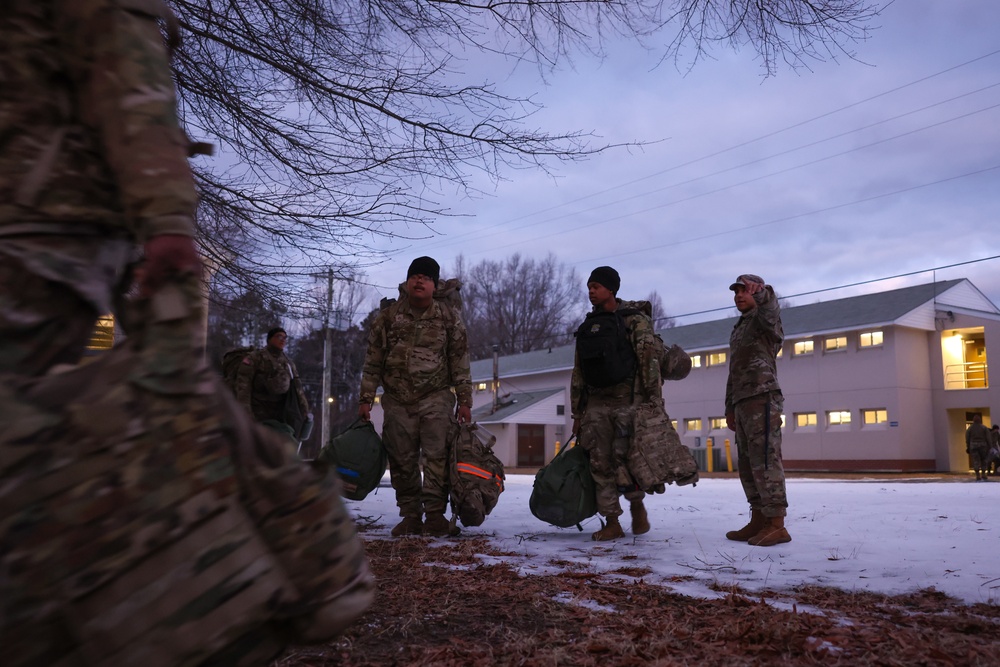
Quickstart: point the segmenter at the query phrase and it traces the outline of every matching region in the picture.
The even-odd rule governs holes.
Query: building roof
[[[782,321],[786,339],[824,332],[844,331],[871,326],[884,326],[898,322],[915,310],[934,302],[946,292],[964,283],[994,315],[1000,312],[965,279],[956,279],[798,306],[791,306],[782,309]],[[506,378],[572,369],[574,360],[574,345],[566,345],[499,358],[499,375]],[[688,351],[716,347],[728,347],[730,333],[739,317],[728,318],[668,328],[658,332],[668,345],[675,344]],[[484,359],[472,363],[472,378],[479,381],[492,377],[493,359]]]
[[[500,398],[500,405],[497,411],[491,414],[492,404],[487,404],[472,411],[473,422],[485,424],[509,421],[512,416],[554,395],[566,391],[563,387],[527,392],[517,392],[506,394]]]

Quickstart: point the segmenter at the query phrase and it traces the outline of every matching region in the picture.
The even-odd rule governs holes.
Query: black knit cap
[[[282,327],[276,327],[269,330],[266,335],[266,341],[269,342],[273,336],[279,333],[285,333],[287,337],[287,333]]]
[[[596,282],[609,290],[616,295],[620,287],[620,277],[617,271],[613,268],[609,266],[602,266],[594,269],[586,283]]]
[[[440,268],[438,263],[430,257],[426,256],[416,258],[412,261],[408,269],[407,275],[407,279],[414,275],[424,275],[432,279],[436,285],[439,279]]]

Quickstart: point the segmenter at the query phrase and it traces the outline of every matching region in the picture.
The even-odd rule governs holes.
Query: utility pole
[[[326,306],[324,317],[324,344],[323,351],[321,411],[322,420],[320,450],[329,442],[330,432],[330,407],[332,339],[332,334],[330,326],[330,316],[332,309],[333,269],[328,267],[327,276],[328,284]]]
[[[493,386],[492,399],[491,414],[495,414],[499,407],[499,382],[498,359],[498,354],[499,346],[495,343],[492,347],[493,355]]]

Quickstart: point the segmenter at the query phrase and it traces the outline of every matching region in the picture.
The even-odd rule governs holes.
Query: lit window
[[[692,419],[685,419],[685,430],[689,432],[692,431],[696,431],[700,432],[702,429],[702,420],[699,418]]]
[[[829,411],[826,413],[827,419],[827,424],[830,426],[843,425],[847,425],[851,423],[851,411]]]
[[[781,358],[783,355],[783,347],[779,347],[778,352],[777,350],[776,358]]]
[[[727,428],[726,421],[725,417],[710,417],[710,430],[722,430]]]
[[[869,332],[864,332],[860,334],[860,347],[870,347],[881,346],[883,343],[883,331],[871,331]]]
[[[717,366],[725,364],[727,359],[727,352],[718,352],[716,353],[711,353],[707,355],[707,366]]]
[[[887,422],[887,409],[862,409],[862,421],[864,425],[872,425],[883,424]]]
[[[813,354],[814,348],[814,344],[812,340],[806,340],[802,341],[794,342],[793,352],[796,356]]]
[[[676,419],[671,419],[670,421],[671,425],[674,429],[676,432],[678,425],[678,423]]]
[[[824,342],[824,350],[827,352],[837,351],[846,349],[847,345],[847,337],[845,336],[826,338]]]
[[[373,402],[376,406],[377,405],[381,403],[381,395],[379,395],[375,397]]]
[[[781,420],[781,427],[785,429],[786,423],[786,417],[784,413],[782,413],[780,418]]]
[[[486,390],[487,388],[487,383],[485,382],[481,382],[476,385],[476,388],[477,392],[482,392]]]
[[[701,367],[701,355],[691,355],[692,368],[697,368]]]
[[[794,417],[795,417],[796,428],[815,427],[817,424],[817,414],[813,412],[809,412],[807,413],[795,413]]]
[[[99,317],[96,323],[90,339],[86,347],[90,350],[110,350],[114,344],[114,316],[109,314]]]

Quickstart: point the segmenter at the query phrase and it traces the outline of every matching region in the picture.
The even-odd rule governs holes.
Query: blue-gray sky
[[[653,141],[642,150],[613,150],[580,163],[554,166],[554,177],[535,171],[510,171],[496,188],[484,180],[485,198],[446,199],[460,218],[442,219],[426,240],[386,243],[397,257],[368,271],[368,279],[390,295],[412,258],[427,253],[440,261],[447,275],[460,253],[471,263],[516,253],[541,259],[551,250],[559,261],[575,266],[583,281],[593,267],[608,263],[620,271],[624,298],[641,298],[656,289],[670,316],[732,306],[727,286],[739,272],[758,273],[798,304],[940,279],[967,277],[995,303],[1000,304],[1000,260],[984,261],[847,290],[795,297],[808,292],[1000,255],[996,229],[1000,208],[1000,4],[994,0],[899,0],[885,9],[869,41],[855,45],[856,56],[766,78],[750,51],[717,50],[686,73],[631,44],[613,45],[603,62],[581,58],[542,82],[531,68],[516,69],[500,85],[545,104],[534,120],[548,131],[591,130],[608,142]]]

